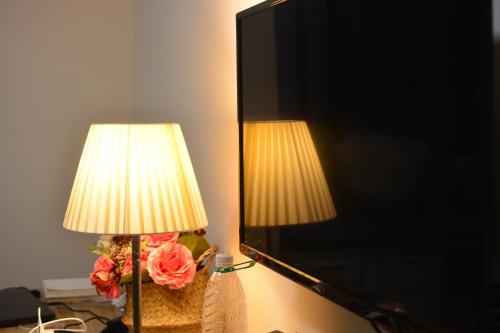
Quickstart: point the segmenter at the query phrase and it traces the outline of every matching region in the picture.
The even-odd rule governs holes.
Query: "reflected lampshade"
[[[320,161],[306,122],[302,121],[270,121],[268,122],[244,122],[243,126],[244,174],[244,213],[245,225],[253,227],[278,226],[317,222],[331,219],[335,217],[336,213]]]
[[[194,172],[180,126],[169,122],[168,124],[99,124],[91,126],[83,150],[71,193],[63,225],[67,229],[81,232],[103,234],[143,234],[195,230],[207,227],[207,220]]]

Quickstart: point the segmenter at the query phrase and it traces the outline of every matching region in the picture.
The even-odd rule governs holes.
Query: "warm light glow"
[[[107,124],[103,125],[91,125],[78,168],[68,205],[63,227],[70,230],[90,233],[107,234],[139,234],[182,231],[201,229],[207,226],[207,220],[194,172],[180,126],[176,124]]]
[[[334,206],[318,156],[307,125],[304,121],[274,121],[270,122],[244,122],[243,126],[244,150],[244,193],[245,225],[250,226],[271,226],[295,224],[323,221],[334,218],[336,214]]]

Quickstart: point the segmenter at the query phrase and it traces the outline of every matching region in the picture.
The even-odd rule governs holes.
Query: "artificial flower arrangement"
[[[185,285],[193,282],[197,269],[201,267],[203,261],[210,251],[210,246],[204,236],[204,229],[193,232],[153,234],[141,236],[141,274],[143,281],[151,281],[159,285],[164,285],[172,289],[182,289]],[[91,247],[91,251],[99,256],[95,262],[93,271],[89,275],[91,283],[96,286],[97,291],[104,294],[109,298],[116,298],[120,296],[121,286],[132,281],[132,259],[131,236],[101,236],[96,245]]]

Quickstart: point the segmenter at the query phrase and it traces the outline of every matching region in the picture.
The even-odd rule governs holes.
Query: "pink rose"
[[[122,271],[121,275],[127,275],[132,273],[132,256],[129,256],[125,262]],[[151,252],[143,251],[141,253],[141,261],[140,265],[141,271],[147,269],[148,258],[150,253]]]
[[[96,259],[94,266],[94,270],[89,274],[90,282],[95,285],[97,290],[100,292],[105,293],[108,298],[115,298],[119,296],[119,286],[116,281],[116,275],[114,271],[115,263],[111,260],[103,256],[101,256]]]
[[[164,233],[162,234],[155,234],[147,235],[143,236],[143,240],[147,241],[146,242],[146,246],[151,249],[157,248],[166,243],[170,242],[174,243],[177,242],[177,241],[179,237],[179,233]]]
[[[196,265],[191,253],[187,247],[181,244],[168,242],[157,248],[149,255],[148,264],[148,270],[150,276],[156,284],[167,285],[172,289],[184,288],[185,284],[193,282],[196,271]]]

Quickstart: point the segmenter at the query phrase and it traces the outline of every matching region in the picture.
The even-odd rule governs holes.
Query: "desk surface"
[[[89,310],[101,316],[106,317],[110,319],[118,317],[120,314],[119,310],[110,304],[108,303],[78,303],[76,304],[69,304],[72,308],[80,310]],[[68,317],[75,317],[80,318],[84,320],[93,316],[87,313],[73,312],[66,308],[62,306],[51,306],[51,308],[55,313],[57,319]],[[93,320],[87,323],[88,333],[97,333],[103,330],[105,326],[97,320]],[[7,328],[0,328],[0,333],[27,333],[27,331],[23,329],[16,327],[9,327]]]

